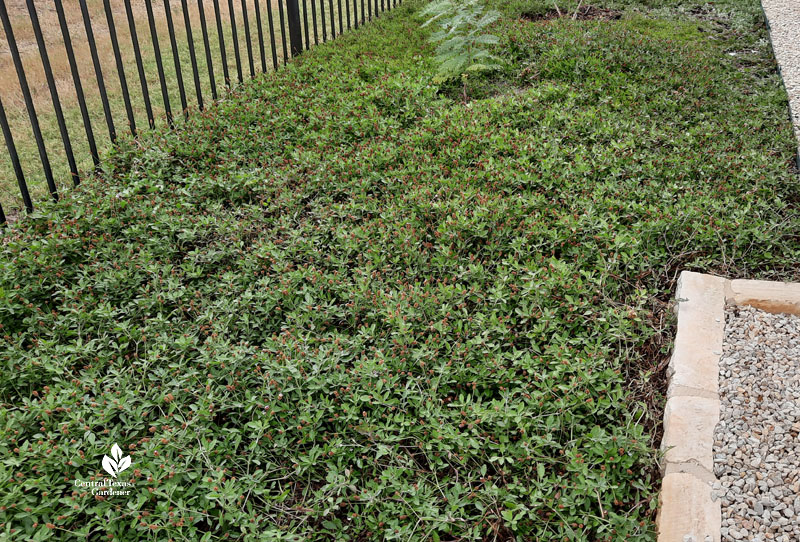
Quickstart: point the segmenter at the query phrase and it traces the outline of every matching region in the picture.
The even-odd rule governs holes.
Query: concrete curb
[[[768,312],[800,314],[800,284],[749,280],[730,280],[720,277],[685,271],[680,276],[676,293],[678,322],[673,354],[668,367],[668,388],[664,419],[664,434],[661,445],[664,454],[661,467],[663,476],[658,517],[658,542],[721,542],[721,505],[711,499],[712,486],[717,480],[713,472],[713,434],[720,416],[719,385],[719,361],[722,354],[725,304],[750,305]]]

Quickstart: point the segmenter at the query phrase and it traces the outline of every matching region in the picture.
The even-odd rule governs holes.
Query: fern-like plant
[[[435,22],[441,28],[430,37],[431,42],[438,43],[435,59],[438,64],[438,70],[434,81],[441,83],[461,76],[466,100],[466,77],[469,72],[480,72],[489,71],[499,68],[501,60],[490,54],[488,47],[499,42],[497,37],[484,31],[488,26],[499,18],[499,12],[492,10],[487,12],[481,0],[434,0],[422,12],[422,16],[430,16],[423,26],[427,26]]]

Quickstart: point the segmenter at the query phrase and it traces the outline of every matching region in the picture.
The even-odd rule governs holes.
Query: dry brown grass
[[[66,185],[69,176],[44,71],[25,0],[5,0],[12,26],[56,178],[60,190]],[[5,34],[0,31],[0,93],[34,202],[48,196],[28,116]],[[34,0],[58,91],[79,166],[85,170],[91,167],[89,155],[75,90],[55,8],[47,0]],[[78,0],[62,0],[73,47],[96,138],[101,151],[109,145],[100,96]],[[121,89],[102,0],[86,0],[117,132],[122,134],[127,128]],[[138,127],[147,127],[147,120],[123,0],[110,0],[122,58]],[[150,96],[156,117],[163,116],[164,110],[144,0],[131,0]],[[173,115],[179,115],[181,110],[165,15],[163,0],[152,0],[157,30]],[[181,1],[171,0],[170,5],[180,53],[184,82],[190,106],[195,100]],[[8,215],[15,216],[22,207],[9,157],[5,153],[0,162],[0,203]],[[205,100],[210,100],[210,79],[205,61],[197,0],[186,0]],[[223,73],[212,0],[203,0],[217,87],[223,87]],[[218,0],[227,52],[227,64],[233,82],[236,78],[228,0]],[[240,0],[233,0],[243,73],[248,74]],[[247,0],[249,23],[256,71],[260,71],[256,21],[253,0]],[[271,0],[278,62],[283,62],[283,55],[278,0]],[[268,68],[272,67],[266,4],[260,1]]]
[[[25,0],[8,0],[7,7],[31,92],[37,105],[43,100],[49,103],[50,98],[38,49]],[[69,66],[55,9],[40,1],[36,3],[37,12],[60,97],[65,101],[76,99]],[[78,67],[83,81],[90,81],[95,77],[87,39],[78,0],[63,0],[65,13]],[[24,108],[24,103],[15,72],[5,33],[0,29],[0,72],[5,76],[0,79],[0,95],[8,109]],[[113,52],[102,0],[86,0],[92,20],[92,26],[102,66],[111,68],[114,64]],[[134,61],[130,45],[130,36],[123,0],[111,0],[116,31],[126,64]],[[146,46],[150,39],[145,7],[143,0],[131,0],[138,35],[141,43]],[[167,29],[162,1],[154,0],[154,10],[162,51],[169,46],[166,36]],[[179,33],[183,34],[183,17],[179,2],[171,2],[173,20]],[[199,13],[195,2],[188,2],[194,34],[200,32]],[[203,0],[209,25],[213,25],[213,0]],[[227,2],[223,0],[219,4],[225,23],[229,21]],[[97,88],[89,84],[87,92],[96,92]]]

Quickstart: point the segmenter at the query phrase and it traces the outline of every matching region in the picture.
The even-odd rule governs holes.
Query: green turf
[[[608,3],[623,16],[611,21],[530,21],[519,16],[549,8],[550,3],[494,2],[504,15],[492,31],[501,37],[502,72],[468,81],[468,103],[461,102],[460,85],[436,87],[429,43],[411,1],[363,30],[313,50],[285,69],[238,90],[232,97],[173,132],[162,130],[113,153],[104,173],[10,230],[0,256],[0,528],[9,539],[222,540],[614,540],[653,540],[658,472],[655,466],[664,366],[673,329],[670,303],[678,272],[685,269],[742,277],[800,279],[798,184],[785,93],[776,72],[756,0],[731,0],[702,11],[696,2]],[[74,483],[103,475],[100,461],[117,442],[134,462],[118,479],[133,483],[133,495],[98,500]]]

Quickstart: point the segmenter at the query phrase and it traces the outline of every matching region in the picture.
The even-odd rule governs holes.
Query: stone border
[[[658,517],[658,542],[721,542],[721,505],[711,499],[712,486],[717,480],[713,472],[713,434],[720,416],[719,383],[719,361],[722,354],[726,303],[751,306],[773,313],[787,313],[800,315],[800,283],[789,283],[748,280],[732,280],[705,274],[685,271],[680,274],[676,295],[677,331],[672,355],[668,368],[668,389],[664,417],[664,431],[661,448],[664,453],[661,465],[663,476]]]

